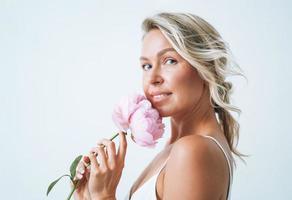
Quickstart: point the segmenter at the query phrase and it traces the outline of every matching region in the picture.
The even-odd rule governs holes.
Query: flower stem
[[[111,141],[119,135],[119,133],[117,133],[109,139],[111,140]]]
[[[77,181],[76,184],[73,184],[73,188],[72,188],[70,193],[68,197],[67,196],[67,200],[70,200],[72,196],[76,189],[76,187],[78,183]]]
[[[112,136],[109,140],[111,140],[111,141],[119,135],[119,133],[116,133],[116,134]],[[126,135],[128,134],[126,132],[122,132]],[[100,146],[105,147],[103,144]]]

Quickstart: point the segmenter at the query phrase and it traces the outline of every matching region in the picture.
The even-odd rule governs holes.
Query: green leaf
[[[66,174],[64,175],[63,175],[56,180],[52,182],[49,186],[47,190],[47,197],[48,195],[52,189],[59,180],[65,176],[68,176],[72,182],[72,179],[70,175]]]
[[[75,158],[75,159],[72,163],[70,167],[70,172],[72,179],[75,177],[76,173],[76,169],[78,164],[82,158],[82,155],[79,155],[79,156]]]

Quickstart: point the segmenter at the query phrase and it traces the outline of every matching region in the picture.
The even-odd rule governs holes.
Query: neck
[[[219,124],[216,118],[215,112],[210,102],[209,97],[210,97],[209,90],[203,87],[202,95],[196,105],[189,111],[182,113],[184,114],[173,116],[171,119],[171,137],[169,141],[169,145],[173,143],[182,137],[189,135],[207,135],[210,133],[218,133],[221,129]]]

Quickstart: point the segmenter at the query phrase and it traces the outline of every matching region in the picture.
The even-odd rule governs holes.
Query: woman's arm
[[[224,172],[225,162],[220,155],[221,152],[215,147],[213,143],[209,140],[200,136],[186,136],[177,141],[174,145],[170,153],[170,157],[165,170],[163,195],[163,199],[172,200],[180,199],[189,200],[210,200],[219,199],[223,194],[224,188],[222,172]]]

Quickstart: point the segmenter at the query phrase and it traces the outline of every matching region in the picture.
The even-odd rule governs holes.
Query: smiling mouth
[[[163,93],[165,94],[153,95],[153,101],[156,102],[160,102],[165,100],[173,93]]]

